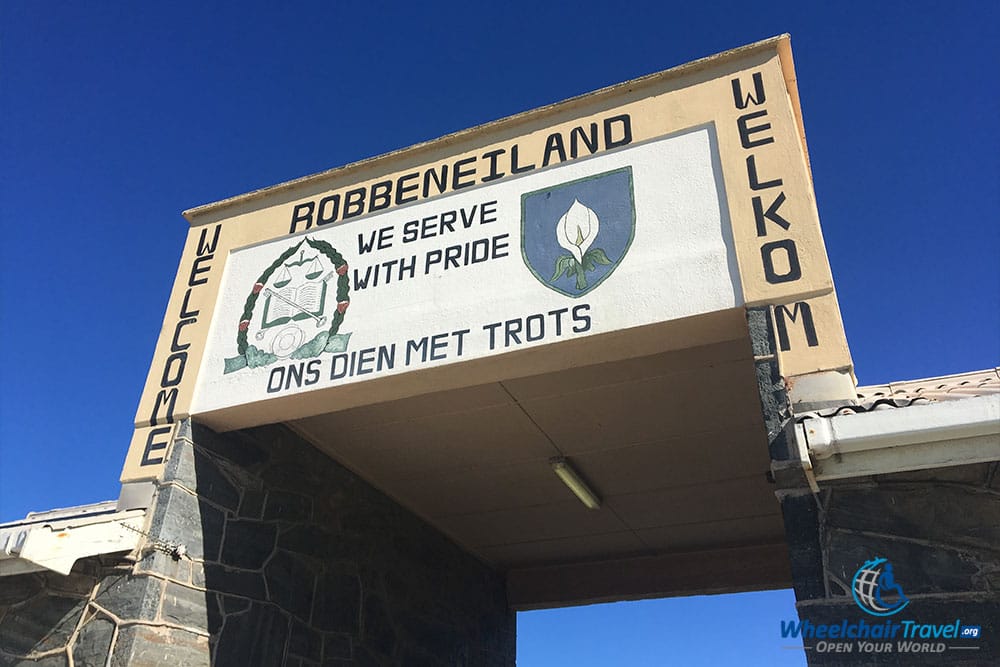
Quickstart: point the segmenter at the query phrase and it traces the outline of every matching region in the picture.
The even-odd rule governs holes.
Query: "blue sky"
[[[9,0],[0,4],[0,217],[3,227],[0,310],[0,521],[31,511],[113,498],[136,407],[187,228],[180,210],[368,157],[784,32],[792,38],[820,215],[858,376],[866,384],[980,369],[1000,364],[1000,166],[998,80],[1000,11],[996,2],[624,3],[161,3],[74,3]],[[777,621],[793,613],[788,592],[638,603],[521,615],[521,664],[599,664],[609,641],[636,651],[634,660],[619,652],[620,664],[660,664],[681,647],[687,664],[720,664],[735,655],[762,655],[760,664],[801,664],[801,653],[778,650]],[[567,646],[553,659],[556,636]],[[706,627],[702,635],[680,622]]]

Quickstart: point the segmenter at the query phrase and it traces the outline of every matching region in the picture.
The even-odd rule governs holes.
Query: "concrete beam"
[[[643,557],[637,557],[598,562],[547,566],[510,570],[507,575],[508,604],[517,611],[616,601],[707,594],[731,593],[786,588],[792,583],[787,546],[782,543]]]

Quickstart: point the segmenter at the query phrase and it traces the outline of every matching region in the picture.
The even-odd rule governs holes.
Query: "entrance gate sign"
[[[721,187],[711,128],[705,127],[643,144],[377,215],[363,220],[307,232],[233,252],[229,260],[193,404],[195,412],[210,412],[234,405],[492,355],[735,307],[743,302]]]
[[[476,368],[468,380],[499,381],[511,359],[553,360],[564,367],[595,362],[624,333],[742,307],[770,306],[782,375],[852,371],[816,211],[788,36],[782,36],[369,160],[187,211],[191,227],[139,408],[122,482],[158,479],[177,423],[191,415],[218,431],[284,421],[386,399],[385,387],[405,387],[406,395],[439,390],[436,378]]]

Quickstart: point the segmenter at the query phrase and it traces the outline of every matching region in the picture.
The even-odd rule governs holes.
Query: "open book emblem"
[[[301,359],[316,357],[325,352],[336,353],[346,350],[350,334],[339,333],[350,301],[349,292],[348,265],[342,255],[327,242],[307,238],[284,250],[263,272],[250,289],[236,332],[236,356],[225,360],[225,374],[242,369],[266,366],[284,358]]]
[[[317,326],[322,326],[326,321],[324,314],[328,281],[337,274],[332,270],[323,275],[322,266],[317,257],[300,259],[283,265],[272,287],[264,287],[265,300],[261,326],[256,335],[259,341],[266,334],[264,330],[293,321],[313,319]],[[299,267],[308,262],[310,268],[303,272]],[[290,269],[296,270],[294,275]]]

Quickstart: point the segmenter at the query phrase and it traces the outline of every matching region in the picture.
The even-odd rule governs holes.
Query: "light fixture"
[[[560,479],[576,496],[588,509],[596,510],[600,508],[601,504],[601,500],[594,492],[579,476],[564,457],[555,457],[548,460],[553,470]]]

